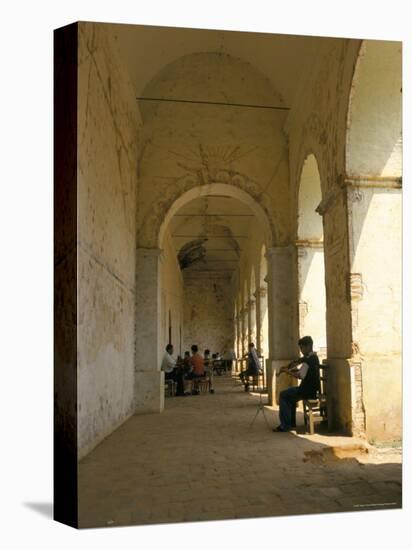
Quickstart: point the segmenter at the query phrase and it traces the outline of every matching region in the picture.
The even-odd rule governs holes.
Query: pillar
[[[239,358],[240,354],[240,322],[238,313],[235,317],[234,321],[235,325],[235,347],[234,347],[236,355],[236,358]]]
[[[161,412],[164,407],[164,374],[160,369],[163,350],[161,349],[162,343],[160,339],[161,298],[160,273],[162,253],[161,249],[145,249],[141,248],[137,250],[136,275],[136,339],[135,362],[135,413],[146,413]]]
[[[243,327],[242,334],[242,356],[246,354],[248,351],[249,326],[249,316],[247,304],[242,310],[242,329]]]
[[[297,385],[295,380],[285,375],[276,378],[275,374],[279,371],[280,367],[286,364],[298,356],[298,324],[297,305],[298,301],[297,282],[297,273],[296,250],[294,246],[280,246],[267,249],[268,274],[267,278],[268,288],[269,337],[268,383],[269,397],[269,403],[273,404],[278,401],[279,391],[291,385]]]
[[[401,181],[399,177],[359,176],[345,179],[348,220],[350,267],[347,284],[349,290],[352,332],[351,383],[352,433],[364,432],[369,440],[380,441],[398,440],[402,438],[402,328],[401,323],[402,311],[402,196]]]
[[[264,316],[266,307],[267,289],[263,286],[258,288],[254,295],[256,299],[256,346],[258,350],[259,355],[264,355],[264,344],[265,340],[264,327]]]
[[[256,325],[256,301],[254,298],[250,298],[248,302],[248,310],[249,334],[248,343],[253,342],[256,346],[256,332],[257,334]]]
[[[261,355],[262,351],[261,350],[261,336],[262,326],[261,328],[262,322],[261,315],[260,310],[261,312],[260,295],[260,289],[258,288],[253,295],[255,299],[256,322],[256,326],[255,345],[258,355]]]

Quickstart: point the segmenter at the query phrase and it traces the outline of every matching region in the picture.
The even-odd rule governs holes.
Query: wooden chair
[[[176,387],[177,385],[175,381],[171,379],[165,379],[165,385],[164,383],[165,391],[165,396],[167,396],[172,397],[176,395]]]
[[[261,367],[261,371],[257,375],[253,376],[251,385],[252,387],[252,391],[256,391],[260,388],[261,388],[263,392],[266,388],[266,372],[265,367],[264,360],[263,356],[259,356],[259,362]]]
[[[328,366],[325,360],[319,367],[320,371],[320,391],[318,394],[316,399],[307,399],[303,400],[303,411],[305,428],[312,436],[314,433],[314,417],[317,416],[323,420],[327,420],[327,374]]]

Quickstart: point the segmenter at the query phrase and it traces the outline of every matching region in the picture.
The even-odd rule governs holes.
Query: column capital
[[[268,248],[266,253],[265,256],[268,260],[271,260],[275,258],[288,256],[288,255],[292,254],[294,250],[294,246],[290,244],[286,245],[273,247]]]
[[[267,293],[267,288],[265,287],[260,287],[255,291],[254,295],[256,299],[257,300],[266,297]]]
[[[136,248],[136,252],[137,256],[156,257],[162,257],[163,255],[163,250],[159,248]]]
[[[315,248],[319,249],[323,249],[324,245],[323,239],[319,240],[313,239],[298,239],[300,240],[296,240],[295,245],[298,249]]]
[[[267,293],[267,287],[260,287],[259,290],[259,294],[260,298],[262,298],[266,297]]]
[[[252,298],[251,297],[247,303],[247,306],[249,310],[253,309],[256,305],[256,300]]]

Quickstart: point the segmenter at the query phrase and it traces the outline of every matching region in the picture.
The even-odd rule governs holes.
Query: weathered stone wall
[[[200,275],[192,276],[184,276],[184,350],[190,350],[191,344],[197,344],[201,353],[206,349],[210,349],[211,353],[220,352],[233,347],[234,337],[234,300],[232,284],[229,277],[214,278]]]
[[[134,95],[117,52],[116,40],[108,25],[79,23],[78,108],[78,324],[78,425],[79,457],[83,456],[134,411],[134,337],[136,237],[136,164],[139,115],[135,107]]]

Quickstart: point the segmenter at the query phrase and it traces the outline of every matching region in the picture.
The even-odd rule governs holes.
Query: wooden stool
[[[173,397],[176,393],[176,385],[177,385],[175,381],[171,379],[165,379],[165,396]]]

